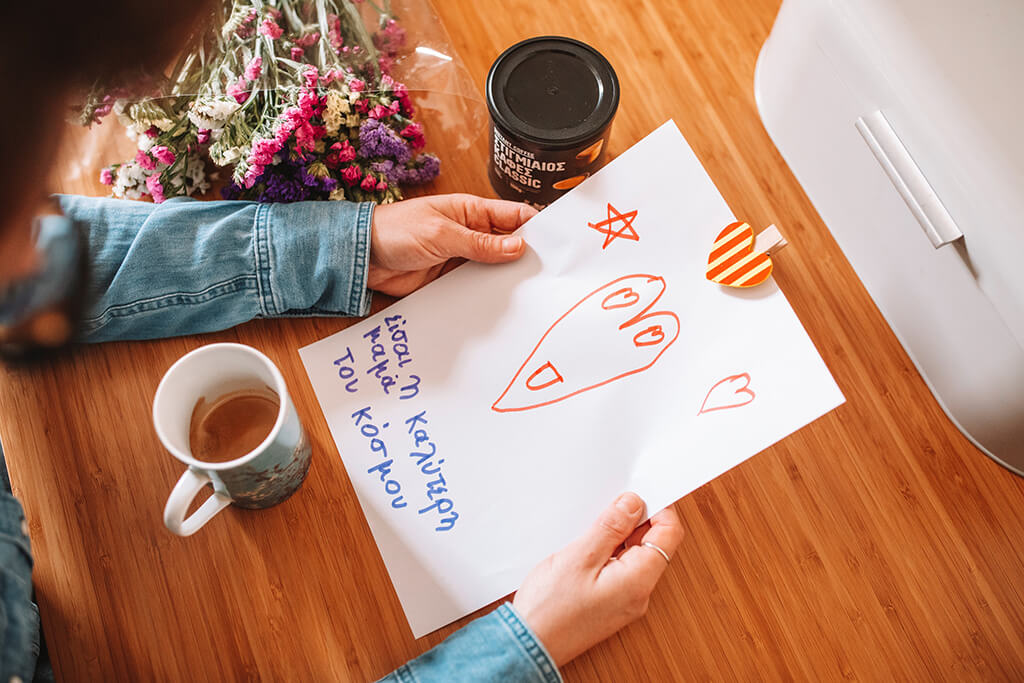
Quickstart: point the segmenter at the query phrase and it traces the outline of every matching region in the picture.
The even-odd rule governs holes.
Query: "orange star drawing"
[[[634,241],[639,241],[639,236],[632,224],[637,215],[637,210],[629,211],[623,215],[608,202],[607,209],[607,218],[597,223],[588,223],[589,227],[605,235],[605,239],[601,249],[605,249],[617,238],[621,238]],[[613,229],[613,224],[617,221],[621,221],[623,225],[617,230]]]

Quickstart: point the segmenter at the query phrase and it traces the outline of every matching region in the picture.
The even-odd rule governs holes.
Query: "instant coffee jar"
[[[619,84],[612,66],[599,52],[582,42],[565,37],[545,36],[525,40],[505,50],[492,65],[486,81],[486,96],[491,119],[491,151],[489,167],[490,182],[499,196],[505,199],[523,201],[542,207],[552,202],[600,168],[604,156],[607,138],[619,99]]]

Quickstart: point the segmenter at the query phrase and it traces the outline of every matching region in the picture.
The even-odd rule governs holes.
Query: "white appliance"
[[[1017,473],[1024,474],[1024,2],[1016,0],[785,0],[757,63],[755,94],[764,125],[878,306],[950,418],[983,451]]]

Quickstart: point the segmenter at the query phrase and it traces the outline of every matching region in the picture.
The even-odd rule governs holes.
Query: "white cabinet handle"
[[[962,237],[962,233],[921,171],[881,111],[858,118],[855,126],[936,249]]]

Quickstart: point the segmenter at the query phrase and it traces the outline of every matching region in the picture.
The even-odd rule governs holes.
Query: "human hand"
[[[367,287],[391,295],[400,296],[410,293],[439,275],[445,263],[452,258],[464,258],[485,263],[501,263],[516,260],[524,253],[526,243],[519,237],[493,235],[493,230],[512,232],[538,212],[524,203],[488,199],[466,194],[449,194],[415,198],[375,208],[371,233],[370,261]]]
[[[684,534],[679,518],[670,506],[651,517],[649,529],[636,529],[644,514],[644,502],[634,493],[625,493],[603,511],[596,523],[583,535],[564,549],[550,556],[530,572],[514,598],[513,605],[540,640],[559,667],[646,613],[651,593],[668,564],[655,549],[641,546],[643,542],[654,543],[672,557]],[[624,542],[627,548],[615,558],[614,553]]]

